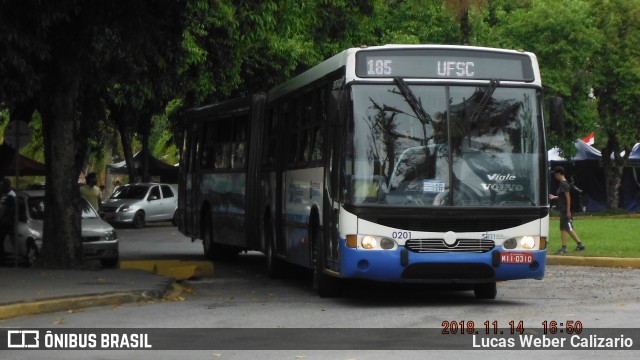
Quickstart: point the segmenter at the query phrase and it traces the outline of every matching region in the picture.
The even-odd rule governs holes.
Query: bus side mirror
[[[562,97],[554,96],[550,98],[550,126],[552,131],[560,133],[564,132],[564,101]]]

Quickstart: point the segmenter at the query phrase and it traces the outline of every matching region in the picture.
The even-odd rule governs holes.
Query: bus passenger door
[[[198,182],[195,180],[199,177],[197,163],[197,152],[199,147],[200,139],[199,123],[194,123],[187,138],[187,158],[185,162],[184,176],[184,199],[179,199],[183,204],[185,233],[193,237],[197,237],[197,204],[199,203],[198,194]]]
[[[327,93],[329,94],[326,105],[327,121],[328,125],[326,129],[327,138],[325,156],[326,169],[325,178],[326,187],[324,213],[324,238],[327,239],[326,244],[325,265],[335,271],[339,272],[339,235],[338,224],[340,204],[339,198],[340,178],[342,175],[341,166],[342,162],[344,137],[343,119],[344,111],[339,110],[344,107],[344,103],[340,106],[341,97],[344,91],[338,89],[334,89]]]

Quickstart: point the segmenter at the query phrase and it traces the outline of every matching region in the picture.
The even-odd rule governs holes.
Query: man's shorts
[[[563,230],[572,231],[574,230],[572,218],[570,218],[565,215],[561,215],[560,218],[560,229]]]

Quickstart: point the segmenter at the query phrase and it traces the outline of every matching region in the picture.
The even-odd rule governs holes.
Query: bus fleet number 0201
[[[405,231],[393,231],[392,234],[393,239],[407,240],[411,239],[411,232]]]

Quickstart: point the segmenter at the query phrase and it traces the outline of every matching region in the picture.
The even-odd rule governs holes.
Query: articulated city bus
[[[536,56],[527,52],[477,47],[433,45],[389,45],[345,50],[261,96],[193,110],[187,115],[180,192],[181,230],[192,237],[204,239],[206,254],[214,255],[216,245],[233,252],[250,249],[266,253],[269,275],[278,276],[286,262],[313,269],[315,286],[322,297],[339,294],[342,279],[467,285],[480,298],[495,298],[497,281],[520,279],[542,279],[545,270],[549,212],[542,87]],[[204,144],[222,135],[204,131],[207,115],[231,127],[226,113],[244,114],[251,131],[245,132],[244,169],[229,167],[208,171],[200,170],[205,158],[223,156],[226,150],[218,144],[209,152]],[[223,199],[235,195],[243,205],[235,206],[238,230],[227,235],[217,227],[231,226],[231,215],[221,216],[217,210],[232,212]],[[237,189],[215,185],[231,181]]]

